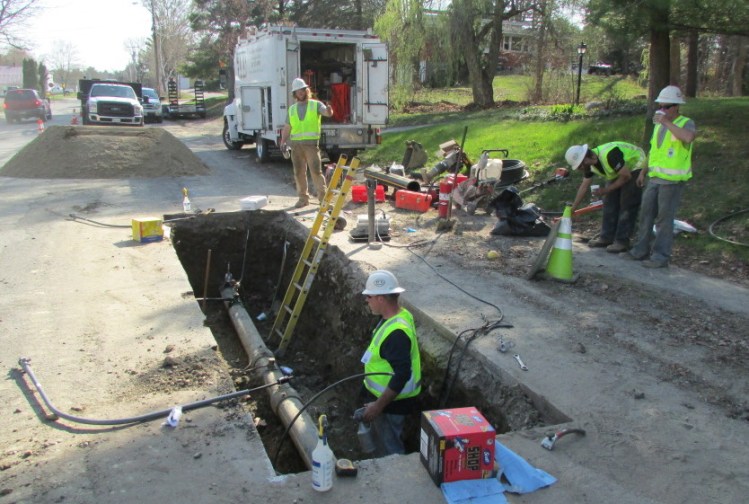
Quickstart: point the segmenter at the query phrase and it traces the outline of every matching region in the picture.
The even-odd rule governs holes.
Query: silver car
[[[145,122],[152,122],[162,123],[163,119],[162,106],[160,98],[157,92],[153,88],[142,88],[144,116]]]

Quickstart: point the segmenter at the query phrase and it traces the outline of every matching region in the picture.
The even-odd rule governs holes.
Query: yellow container
[[[159,241],[163,240],[163,223],[162,219],[154,218],[144,218],[140,219],[132,219],[132,232],[133,240],[144,243]]]

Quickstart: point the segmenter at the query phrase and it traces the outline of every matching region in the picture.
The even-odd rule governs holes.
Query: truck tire
[[[266,139],[261,138],[256,141],[256,153],[257,159],[259,163],[266,163],[270,158],[270,141]]]
[[[224,121],[222,136],[223,142],[227,149],[232,150],[240,150],[245,143],[241,141],[233,142],[230,139],[227,121]]]

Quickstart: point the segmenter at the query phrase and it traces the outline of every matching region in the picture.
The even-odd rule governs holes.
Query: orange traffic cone
[[[44,122],[41,118],[37,120],[37,124],[38,128],[37,129],[38,133],[41,133],[45,131],[45,127]]]
[[[78,116],[77,115],[73,115],[70,122],[71,125],[77,125],[79,124],[78,120]]]
[[[556,239],[547,264],[546,271],[547,275],[557,280],[569,282],[574,282],[577,278],[573,275],[572,260],[572,240],[571,217],[572,213],[571,206],[565,206]]]

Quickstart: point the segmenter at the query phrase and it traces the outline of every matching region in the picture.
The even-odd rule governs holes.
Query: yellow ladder
[[[337,163],[324,198],[311,229],[275,320],[270,335],[271,339],[280,336],[280,344],[275,353],[280,357],[285,353],[315,277],[320,263],[328,246],[330,239],[352,183],[354,175],[361,161],[356,156],[352,160],[350,166],[345,166],[348,159],[346,155],[341,155]]]

